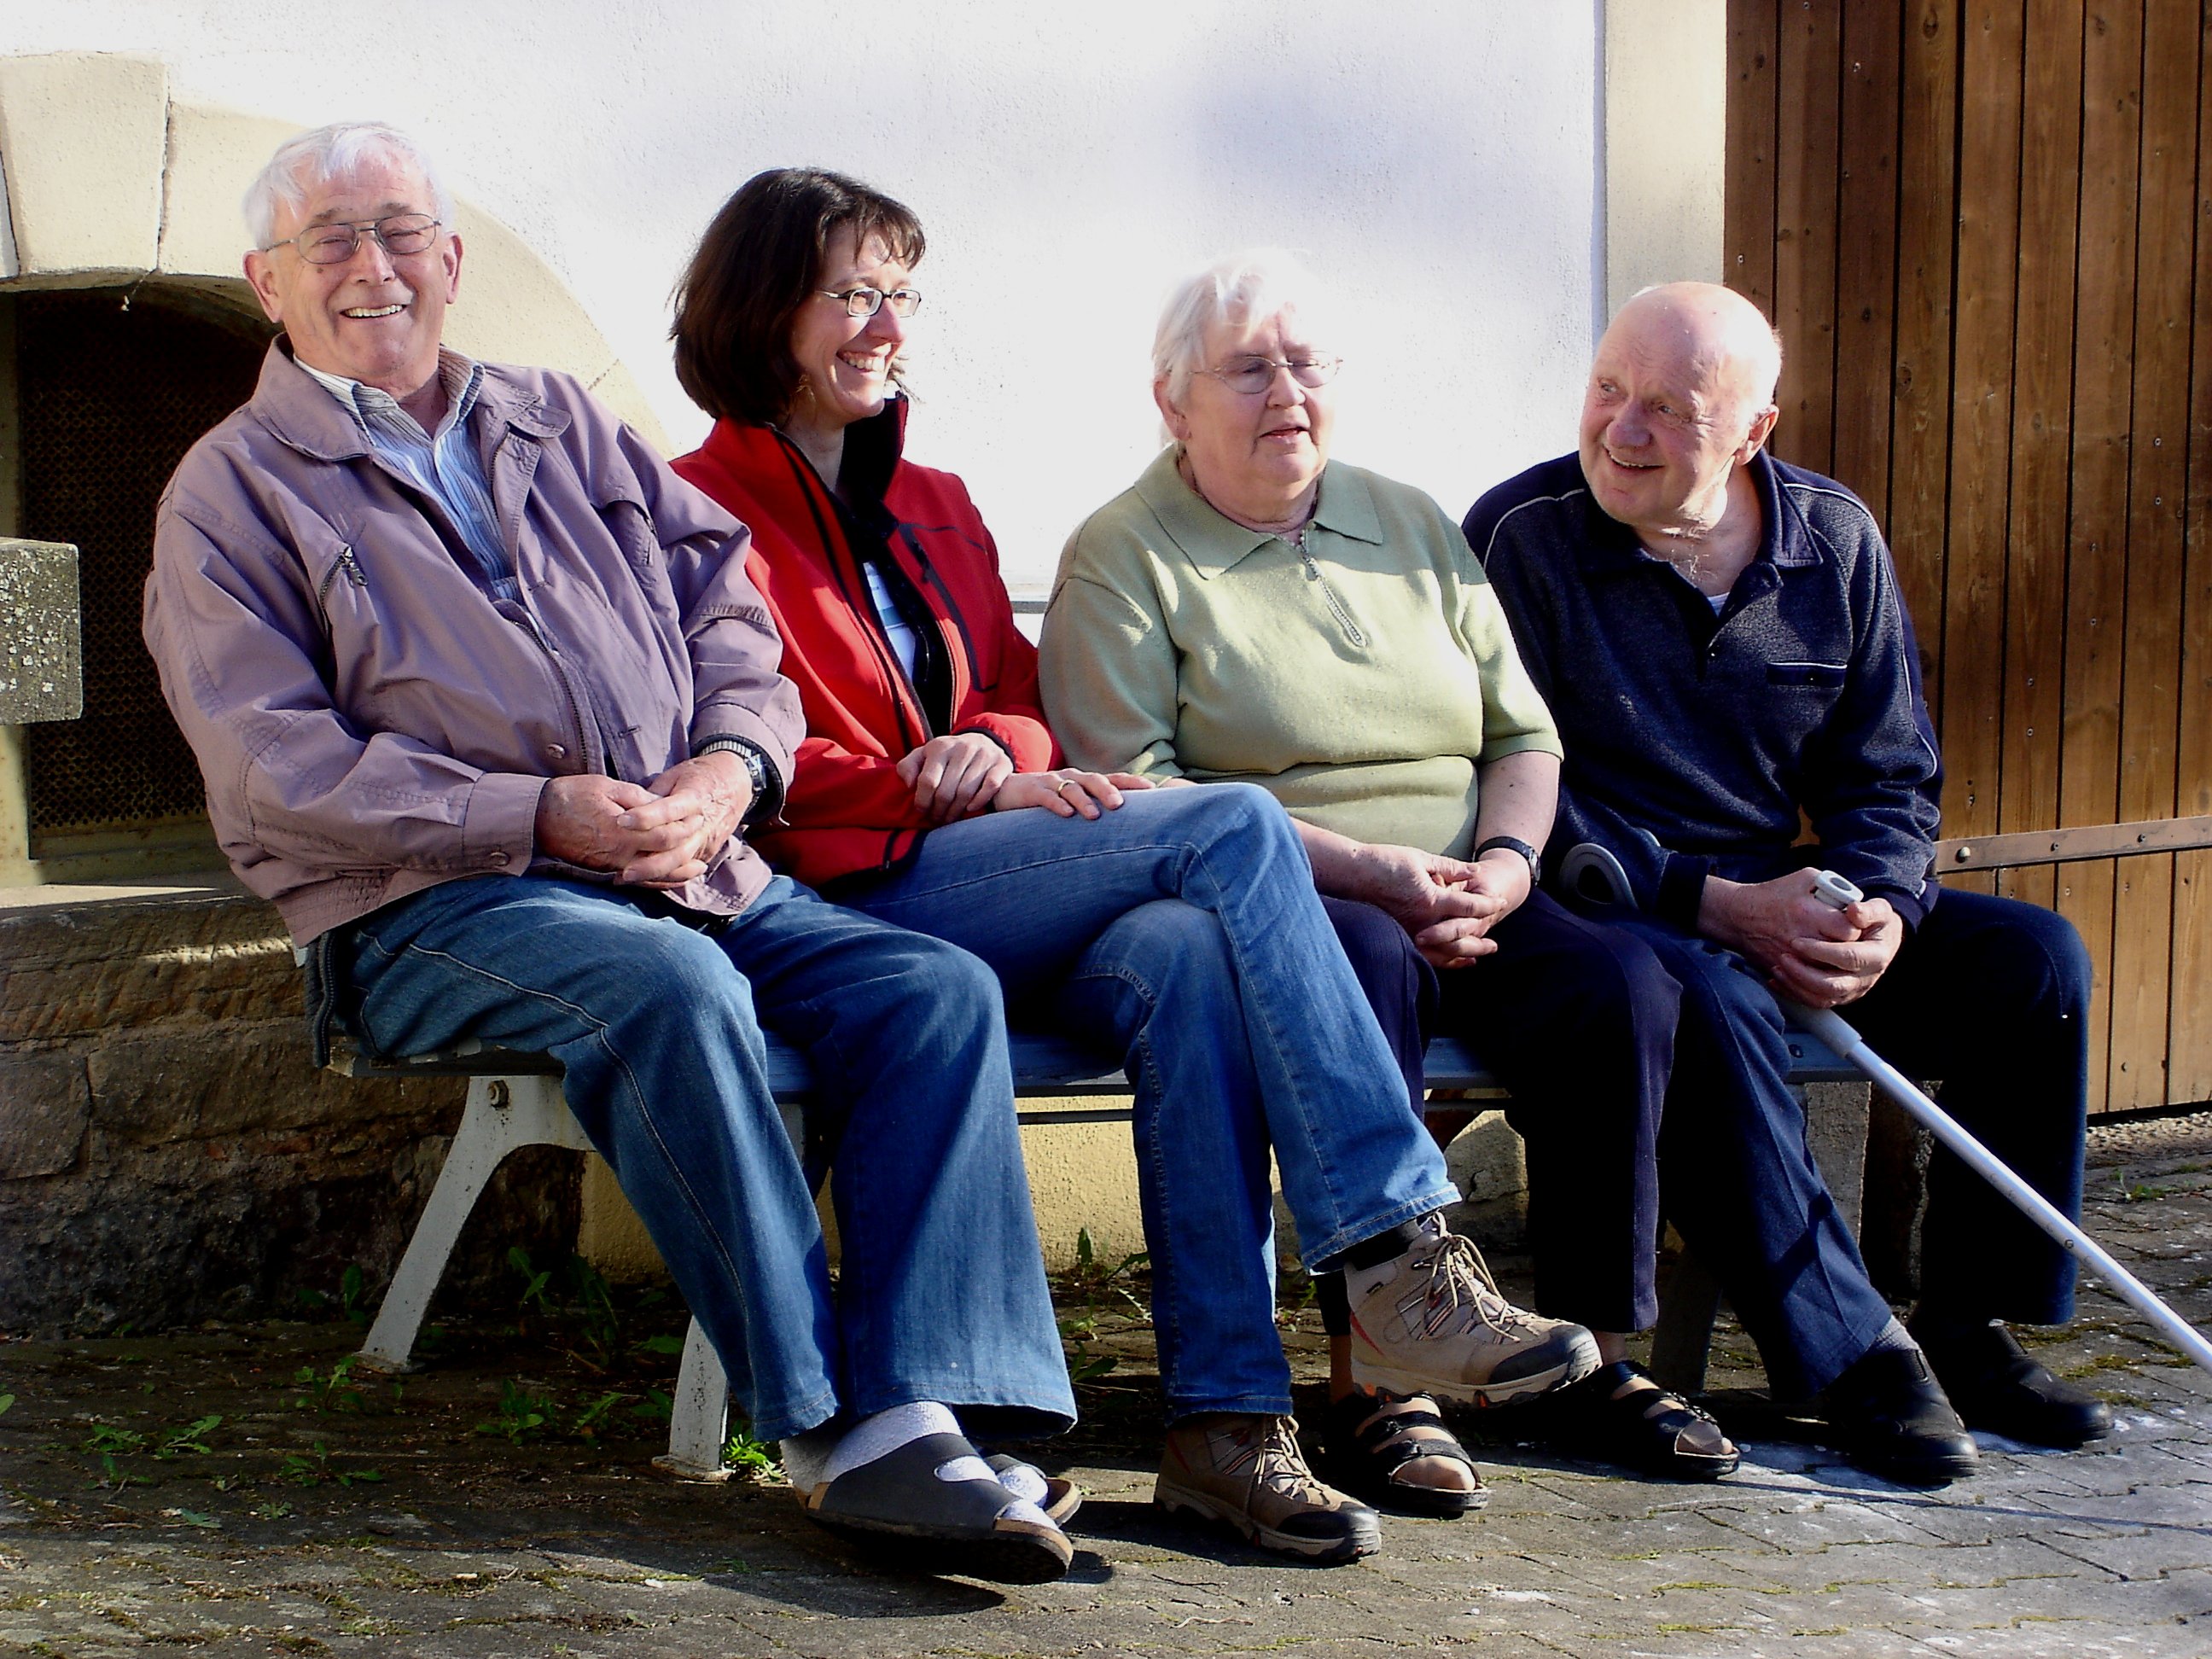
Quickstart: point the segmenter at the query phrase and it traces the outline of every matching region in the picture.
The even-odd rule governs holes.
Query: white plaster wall
[[[456,189],[514,228],[562,275],[625,360],[680,447],[705,429],[667,367],[666,294],[700,227],[731,188],[763,167],[810,162],[851,171],[906,199],[922,216],[933,247],[918,280],[929,296],[918,344],[916,458],[963,472],[994,528],[1016,588],[1040,588],[1072,524],[1131,478],[1158,443],[1147,388],[1150,325],[1164,283],[1212,252],[1261,240],[1297,247],[1339,289],[1355,319],[1336,453],[1423,484],[1455,515],[1488,483],[1567,447],[1601,286],[1597,0],[1413,0],[1261,9],[1230,0],[1131,0],[1083,9],[1022,0],[388,0],[366,11],[255,0],[0,0],[0,54],[112,49],[158,54],[175,96],[300,122],[379,115],[411,129],[441,156]]]

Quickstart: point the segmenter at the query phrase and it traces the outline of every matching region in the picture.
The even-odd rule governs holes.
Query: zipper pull
[[[342,544],[338,554],[338,563],[349,579],[357,588],[365,590],[368,586],[365,574],[362,569],[350,546]]]

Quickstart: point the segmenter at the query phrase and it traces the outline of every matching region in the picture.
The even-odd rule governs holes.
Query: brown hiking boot
[[[1445,1401],[1480,1406],[1501,1404],[1540,1395],[1590,1374],[1600,1364],[1595,1340],[1583,1327],[1528,1313],[1506,1302],[1474,1243],[1443,1229],[1440,1218],[1430,1217],[1418,1242],[1401,1255],[1376,1267],[1346,1270],[1343,1277],[1352,1314],[1352,1370],[1362,1389],[1429,1395]]]
[[[1308,1468],[1297,1443],[1295,1421],[1287,1417],[1206,1413],[1170,1426],[1153,1500],[1163,1508],[1226,1524],[1262,1548],[1324,1564],[1347,1561],[1379,1548],[1379,1522],[1375,1510],[1322,1482]]]

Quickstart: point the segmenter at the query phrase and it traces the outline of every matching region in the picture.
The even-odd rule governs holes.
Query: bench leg
[[[728,1395],[726,1375],[716,1352],[695,1317],[689,1325],[673,1399],[668,1451],[654,1460],[655,1467],[677,1478],[695,1481],[721,1481],[730,1478],[723,1456],[727,1440]],[[780,1107],[783,1125],[796,1152],[805,1156],[805,1123],[802,1106],[787,1102]]]
[[[588,1151],[588,1143],[567,1108],[557,1079],[542,1075],[471,1079],[467,1106],[444,1165],[362,1350],[360,1358],[370,1369],[399,1371],[408,1370],[416,1336],[455,1243],[484,1185],[511,1151],[540,1143]]]
[[[686,1480],[718,1481],[729,1478],[723,1455],[727,1437],[727,1385],[726,1373],[716,1352],[695,1317],[687,1331],[673,1401],[668,1452],[654,1460],[657,1468]]]

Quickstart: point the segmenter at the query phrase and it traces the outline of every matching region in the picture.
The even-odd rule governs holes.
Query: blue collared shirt
[[[484,583],[494,598],[520,600],[520,586],[499,532],[489,483],[468,422],[482,387],[483,366],[454,352],[441,350],[440,372],[447,395],[447,410],[435,434],[429,434],[387,393],[353,380],[327,373],[302,362],[298,365],[331,392],[354,416],[378,458],[441,507],[482,568]]]

